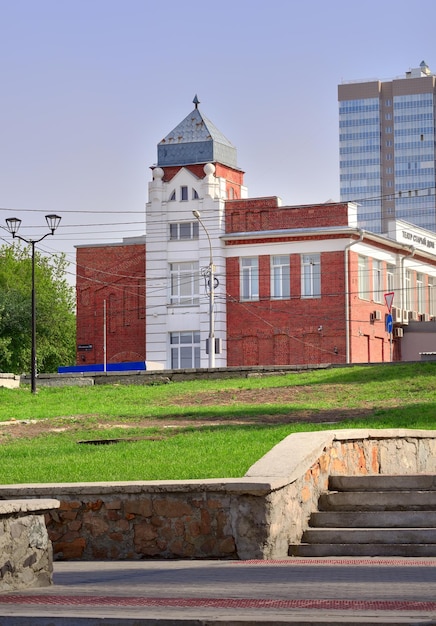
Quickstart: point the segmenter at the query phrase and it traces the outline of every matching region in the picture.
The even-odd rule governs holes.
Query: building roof
[[[158,167],[185,165],[198,163],[217,162],[228,166],[237,169],[237,156],[236,149],[231,143],[206,116],[202,114],[198,108],[199,101],[196,95],[194,99],[195,109],[158,143]]]

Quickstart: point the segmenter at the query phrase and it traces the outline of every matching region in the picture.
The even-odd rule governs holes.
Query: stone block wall
[[[20,494],[21,498],[54,497],[60,501],[60,508],[46,514],[48,532],[53,545],[55,559],[81,559],[86,560],[164,558],[212,558],[269,559],[286,558],[289,543],[298,543],[307,526],[310,513],[316,510],[319,496],[327,490],[329,475],[397,474],[436,473],[436,431],[351,429],[297,434],[287,437],[248,470],[244,478],[182,481],[164,481],[0,486],[0,500]]]
[[[40,587],[52,584],[53,567],[52,546],[47,533],[44,516],[44,512],[59,506],[59,502],[52,500],[7,500],[0,503],[0,591],[9,591],[31,587]]]
[[[87,560],[159,558],[192,558],[237,557],[229,516],[229,497],[225,494],[204,494],[200,492],[166,493],[149,493],[145,490],[138,493],[129,493],[128,485],[118,488],[114,484],[113,493],[83,495],[80,499],[63,496],[59,510],[50,513],[47,517],[47,527],[54,546],[54,559],[83,559]]]

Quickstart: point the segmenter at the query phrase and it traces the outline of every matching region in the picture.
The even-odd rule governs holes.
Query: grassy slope
[[[12,438],[0,428],[1,455],[0,483],[175,479],[240,476],[276,443],[292,432],[331,428],[331,424],[295,423],[309,412],[315,418],[324,411],[333,411],[336,417],[347,416],[348,420],[340,423],[340,427],[371,427],[436,428],[436,362],[343,368],[262,378],[197,381],[148,387],[119,385],[85,388],[41,388],[35,397],[26,389],[12,390],[0,389],[0,420],[47,420],[56,431],[44,433],[36,437]],[[82,439],[126,437],[144,437],[141,441],[94,446],[76,444]],[[189,421],[192,425],[166,428],[167,419]],[[197,421],[210,420],[210,424],[198,428]],[[246,395],[255,397],[255,401],[240,401]],[[263,394],[273,398],[266,404],[261,399]],[[261,423],[266,415],[270,416],[270,424]],[[225,420],[239,420],[238,424],[226,424]],[[366,416],[351,419],[353,412]],[[290,422],[283,425],[283,415]],[[212,424],[217,419],[225,423]]]

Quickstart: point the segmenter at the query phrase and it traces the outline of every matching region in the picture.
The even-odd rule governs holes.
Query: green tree
[[[36,333],[37,353],[37,368],[39,372],[56,372],[59,365],[69,365],[75,362],[75,308],[74,288],[67,283],[66,276],[67,261],[64,254],[45,257],[35,250]],[[31,247],[18,245],[8,246],[0,246],[0,371],[20,374],[30,371],[31,349]]]

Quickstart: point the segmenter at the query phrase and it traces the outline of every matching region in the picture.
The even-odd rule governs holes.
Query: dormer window
[[[176,192],[174,189],[169,198],[169,201],[175,201],[176,199]]]

